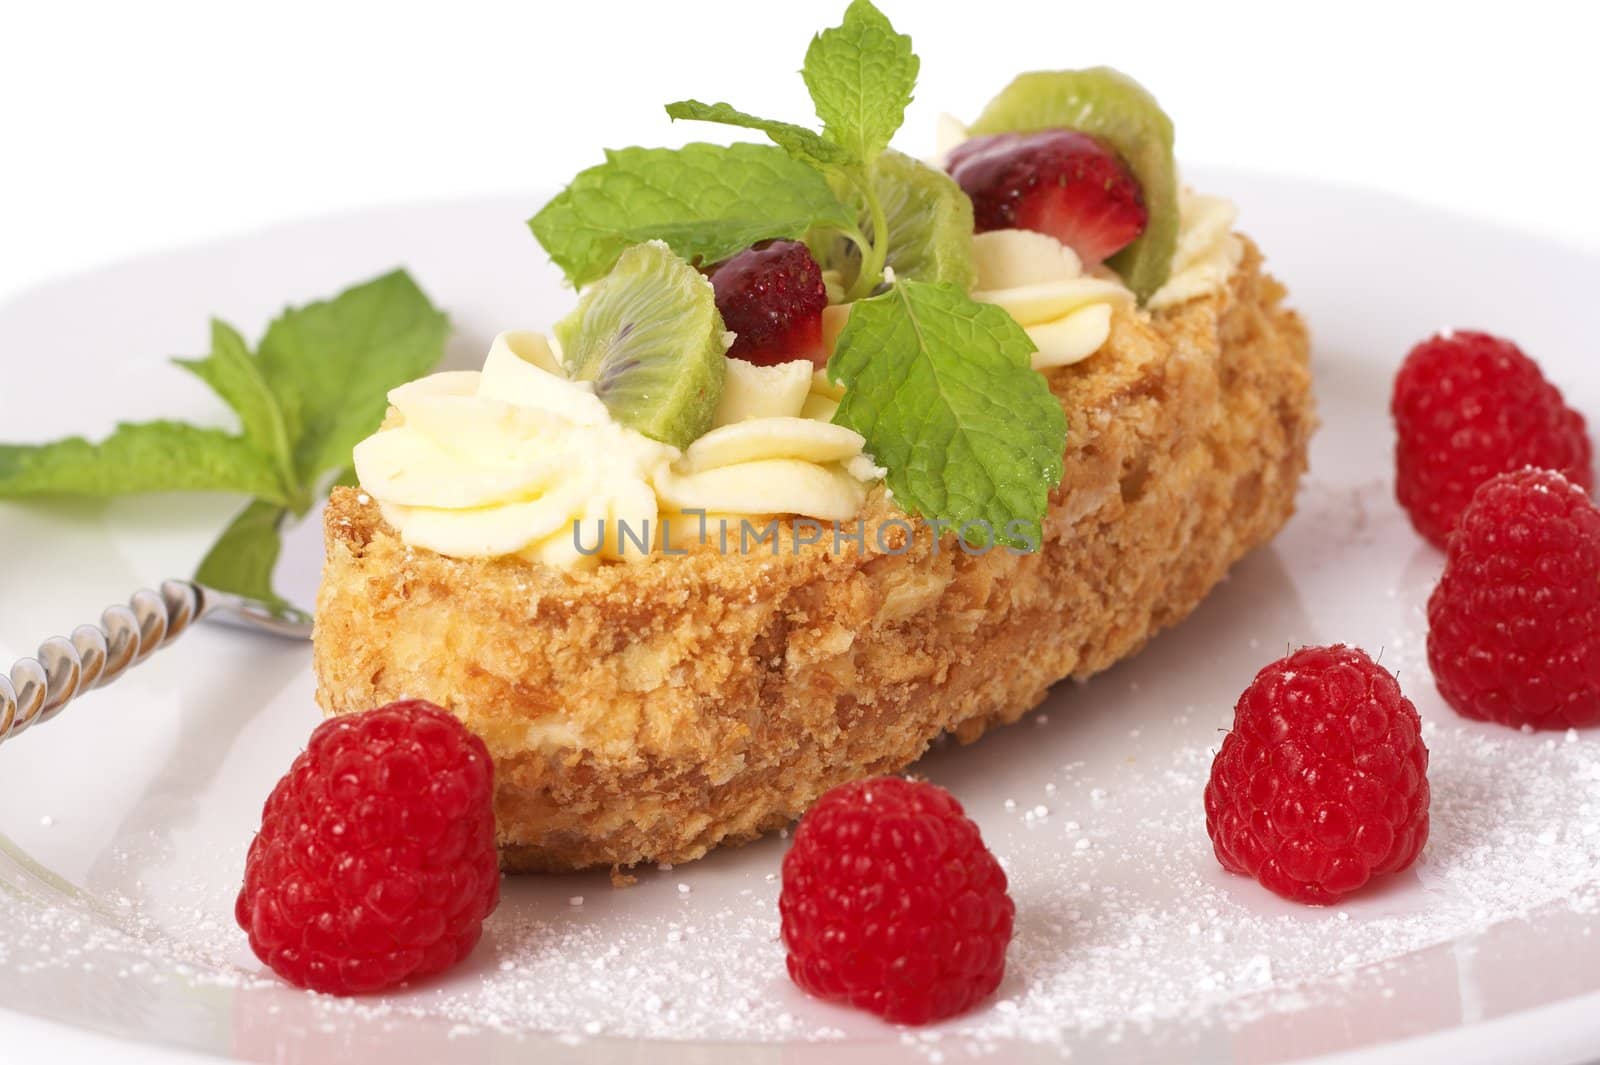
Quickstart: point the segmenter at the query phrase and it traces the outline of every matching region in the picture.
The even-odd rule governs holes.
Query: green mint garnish
[[[627,247],[657,238],[686,260],[709,265],[763,239],[797,239],[817,227],[849,227],[854,214],[836,200],[821,172],[772,146],[692,144],[680,149],[630,148],[606,152],[606,162],[586,170],[530,220],[530,226],[550,256],[574,285],[584,285],[604,277]]]
[[[387,391],[430,370],[442,356],[448,322],[404,271],[397,271],[349,289],[332,300],[287,310],[272,322],[254,354],[236,330],[219,320],[212,323],[210,353],[203,358],[173,360],[211,387],[238,415],[241,430],[237,435],[169,420],[122,426],[98,445],[76,437],[41,445],[0,445],[0,500],[53,496],[105,497],[163,491],[203,491],[244,495],[252,498],[201,563],[196,576],[202,583],[288,607],[271,588],[271,572],[280,548],[279,529],[290,516],[303,516],[332,473],[346,478],[353,445],[378,428],[387,409]]]
[[[601,277],[627,245],[658,238],[692,261],[711,264],[763,239],[803,237],[821,261],[842,269],[854,307],[828,371],[848,389],[834,421],[862,433],[901,507],[966,535],[1024,548],[1037,545],[1050,490],[1061,478],[1066,422],[1043,377],[1030,369],[1031,340],[1004,310],[969,299],[971,212],[964,193],[942,173],[887,149],[912,97],[920,64],[910,44],[868,0],[853,0],[840,25],[814,37],[802,70],[822,131],[742,112],[729,104],[684,100],[666,106],[669,116],[761,131],[776,145],[613,151],[604,165],[584,172],[532,220],[532,228],[558,266],[578,285]],[[731,162],[736,153],[760,153],[760,181],[749,175],[750,161]],[[895,282],[884,290],[888,263],[896,264]]]
[[[52,496],[106,497],[134,493],[167,491],[238,492],[286,504],[289,496],[270,458],[243,437],[173,421],[121,425],[99,445],[77,436],[45,445],[0,445],[0,499]]]
[[[863,434],[868,452],[888,470],[887,482],[898,505],[945,523],[973,541],[993,538],[1014,548],[1033,549],[1040,545],[1040,524],[1051,488],[1060,483],[1066,426],[1063,411],[1043,377],[1029,367],[1035,345],[1010,315],[997,306],[976,302],[955,285],[900,280],[886,292],[855,304],[828,367],[829,376],[847,387],[834,421]]]
[[[827,140],[846,148],[857,163],[869,168],[900,127],[911,99],[920,64],[909,37],[897,34],[887,18],[866,0],[857,0],[848,7],[841,25],[818,34],[807,49],[802,73]]]
[[[822,169],[850,168],[856,159],[848,149],[805,127],[786,122],[761,118],[738,110],[726,103],[707,104],[696,100],[685,100],[666,105],[666,113],[675,120],[702,121],[762,132],[798,162]]]
[[[813,167],[820,176],[829,176],[858,195],[842,197],[853,206],[840,208],[841,221],[820,228],[831,228],[862,250],[863,267],[846,296],[853,301],[869,293],[880,282],[887,253],[887,240],[866,237],[865,233],[887,233],[886,217],[872,181],[872,168],[846,147],[793,123],[764,119],[737,110],[725,103],[707,104],[691,99],[666,105],[667,114],[674,119],[697,120],[764,132],[797,163]],[[849,221],[855,219],[857,198],[865,204],[866,230],[858,228]],[[814,228],[809,237],[814,241],[823,239]]]
[[[194,579],[207,586],[254,598],[285,612],[300,612],[275,592],[272,576],[282,548],[282,530],[290,514],[286,508],[260,499],[251,502],[232,520],[197,568]]]
[[[972,204],[959,185],[943,171],[890,148],[880,154],[874,166],[874,185],[886,224],[886,267],[892,268],[895,277],[922,281],[954,283],[968,290],[977,279],[973,259],[974,218]],[[861,272],[860,245],[845,236],[811,238],[812,254],[823,267],[837,270],[848,284]],[[832,180],[837,193],[857,208],[859,226],[870,242],[877,230],[868,207],[849,183],[837,177]]]
[[[387,392],[429,371],[440,361],[449,331],[448,321],[404,271],[396,271],[342,292],[335,299],[285,311],[270,324],[258,348],[257,363],[282,410],[293,444],[294,476],[306,494],[322,477],[350,465],[352,448],[380,425],[387,410]]]
[[[840,26],[817,34],[807,51],[803,72],[817,115],[825,125],[821,135],[796,124],[753,116],[724,103],[709,105],[691,99],[670,104],[665,108],[672,118],[704,121],[761,131],[798,161],[819,168],[845,187],[852,223],[858,209],[866,224],[862,227],[839,224],[832,226],[860,249],[860,269],[846,296],[853,301],[869,294],[881,283],[888,254],[888,219],[875,181],[877,159],[901,124],[920,67],[909,37],[896,34],[887,19],[867,0],[853,0]]]
[[[282,406],[273,393],[243,338],[227,323],[213,319],[211,326],[211,353],[200,359],[173,359],[175,363],[199,377],[239,415],[245,441],[258,453],[269,458],[278,484],[285,490],[295,483],[293,447]],[[277,501],[286,504],[293,502],[287,495]],[[264,497],[264,492],[250,492],[253,496]]]

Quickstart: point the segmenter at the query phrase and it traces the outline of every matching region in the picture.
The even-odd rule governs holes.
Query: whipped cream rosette
[[[588,382],[569,379],[551,342],[536,332],[514,331],[496,337],[482,371],[439,373],[391,391],[392,413],[385,427],[357,447],[354,458],[360,482],[407,544],[461,559],[514,555],[556,566],[585,568],[602,560],[635,559],[669,544],[680,548],[700,538],[703,523],[758,516],[794,515],[829,521],[846,521],[859,511],[870,483],[883,473],[863,458],[861,434],[806,413],[830,414],[839,392],[806,362],[759,367],[732,359],[712,429],[681,451],[619,424]],[[663,540],[663,526],[674,519],[688,521]]]
[[[972,241],[978,283],[973,298],[1003,307],[1023,328],[1038,349],[1031,358],[1035,370],[1077,363],[1100,349],[1109,335],[1113,310],[1117,305],[1132,306],[1133,294],[1112,275],[1099,276],[1085,272],[1076,253],[1054,237],[1029,230],[1006,229],[977,234]]]

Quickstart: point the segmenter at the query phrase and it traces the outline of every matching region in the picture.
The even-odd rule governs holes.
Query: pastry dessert
[[[761,124],[778,144],[613,152],[535,217],[534,230],[581,291],[576,310],[553,333],[503,333],[480,374],[442,374],[395,390],[387,426],[355,452],[361,487],[336,489],[327,511],[327,563],[317,609],[315,657],[321,707],[338,715],[409,696],[444,705],[485,741],[496,765],[496,816],[503,865],[516,871],[685,861],[787,824],[834,784],[911,765],[942,732],[967,742],[1037,706],[1055,682],[1100,672],[1187,615],[1242,555],[1270,538],[1290,516],[1314,425],[1305,331],[1226,202],[1179,189],[1166,117],[1136,84],[1107,70],[1023,76],[995,100],[938,168],[886,150],[888,131],[851,123],[834,104],[829,47],[877,48],[878,94],[903,109],[916,68],[906,40],[863,3],[807,53],[807,78],[825,125],[822,135],[780,123]],[[753,125],[764,120],[689,100],[673,115]]]

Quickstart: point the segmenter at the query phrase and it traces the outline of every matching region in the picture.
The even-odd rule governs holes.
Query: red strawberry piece
[[[829,302],[820,267],[803,242],[777,240],[760,243],[710,268],[717,306],[726,327],[737,335],[729,355],[761,366],[806,359],[822,367],[829,356],[823,339],[822,314]]]
[[[1338,645],[1300,650],[1263,668],[1237,702],[1233,726],[1216,754],[1204,797],[1207,830],[1219,862],[1229,871],[1253,877],[1271,891],[1294,901],[1326,905],[1364,886],[1371,878],[1403,870],[1415,860],[1429,833],[1428,751],[1421,737],[1419,716],[1392,675],[1358,649]]]
[[[1108,145],[1093,136],[1064,128],[1031,133],[1004,133],[972,138],[958,146],[950,155],[946,169],[973,201],[976,232],[1019,227],[1048,234],[1074,249],[1087,268],[1094,266],[1128,245],[1144,231],[1148,216],[1142,191],[1130,169]]]
[[[1562,729],[1600,724],[1600,512],[1582,490],[1554,471],[1527,469],[1496,476],[1479,487],[1449,542],[1445,570],[1429,601],[1428,657],[1441,695],[1461,715],[1514,727]]]
[[[939,787],[890,776],[844,784],[823,795],[803,818],[783,863],[779,906],[790,978],[813,996],[867,1010],[895,1023],[923,1024],[960,1014],[990,995],[1001,982],[1015,915],[1004,873],[957,801]]]
[[[1420,534],[1441,549],[1479,485],[1497,474],[1530,466],[1558,470],[1585,490],[1593,489],[1592,450],[1583,416],[1566,405],[1559,390],[1545,379],[1536,363],[1511,342],[1482,332],[1456,331],[1437,335],[1414,346],[1395,378],[1391,408],[1397,431],[1396,460],[1396,496]]]
[[[499,875],[492,804],[492,763],[483,742],[449,713],[432,704],[413,699],[322,723],[265,803],[261,827],[248,852],[244,883],[234,911],[256,954],[283,979],[296,986],[334,994],[356,994],[382,990],[439,973],[464,959],[480,938],[482,923],[499,901]]]

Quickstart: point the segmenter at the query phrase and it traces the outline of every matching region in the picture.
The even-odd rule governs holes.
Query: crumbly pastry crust
[[[904,769],[943,731],[965,743],[1037,706],[1055,682],[1102,671],[1187,615],[1245,552],[1269,539],[1290,517],[1314,426],[1306,330],[1250,242],[1226,290],[1147,317],[1119,309],[1107,346],[1089,360],[1048,374],[1070,422],[1063,483],[1052,497],[1040,552],[966,554],[950,532],[937,545],[925,525],[909,538],[880,489],[867,501],[865,545],[845,541],[740,554],[708,548],[570,573],[513,559],[459,560],[405,547],[365,495],[336,489],[326,513],[327,561],[317,609],[315,652],[319,704],[329,714],[357,711],[403,697],[425,697],[448,708],[485,739],[496,763],[496,811],[503,864],[510,870],[550,871],[688,860],[787,824],[828,788],[852,778]]]

